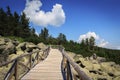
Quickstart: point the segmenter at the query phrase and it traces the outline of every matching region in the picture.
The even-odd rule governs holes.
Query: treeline
[[[113,61],[120,64],[120,50],[113,50],[99,47],[95,46],[95,41],[94,37],[88,38],[84,40],[81,41],[81,43],[75,42],[72,40],[68,41],[66,38],[66,36],[62,33],[59,34],[57,38],[55,38],[49,34],[49,30],[47,28],[41,29],[41,31],[39,35],[35,34],[35,29],[30,26],[29,25],[29,19],[27,19],[25,14],[23,13],[20,15],[19,16],[17,12],[11,13],[11,11],[9,7],[8,6],[5,12],[1,7],[0,10],[0,35],[3,36],[7,37],[11,36],[16,39],[17,38],[21,38],[23,42],[24,41],[27,41],[32,42],[36,44],[42,42],[48,45],[52,44],[53,45],[63,45],[67,51],[69,51],[73,52],[77,54],[82,54],[85,58],[86,56],[90,56],[94,53],[95,53],[99,56],[104,57],[108,60],[111,61]]]
[[[34,35],[35,37],[35,29],[34,28],[30,28],[29,23],[29,19],[27,19],[25,14],[23,13],[19,16],[17,12],[15,12],[12,14],[10,9],[9,6],[8,6],[6,11],[4,11],[1,7],[0,10],[0,35],[3,36],[16,36],[20,37],[25,38],[29,36],[33,36]]]
[[[89,40],[88,38],[85,40],[81,41],[81,43],[78,43],[71,40],[66,42],[67,43],[63,44],[65,47],[67,51],[69,51],[74,52],[74,53],[83,55],[84,57],[88,57],[89,55],[89,57],[95,53],[96,54],[101,57],[105,57],[107,60],[108,61],[113,61],[117,63],[118,64],[120,64],[120,50],[108,49],[96,46],[95,45],[95,39],[92,40],[92,36]],[[92,42],[92,46],[91,44]]]
[[[58,44],[58,41],[60,44],[60,38],[63,37],[63,39],[66,39],[64,35],[65,34],[60,33],[59,38],[58,36],[58,40],[57,38],[53,38],[53,37],[49,35],[48,30],[49,29],[43,28],[45,29],[41,29],[41,32],[38,36],[35,32],[35,29],[30,26],[29,25],[29,19],[27,19],[25,13],[23,12],[20,16],[17,12],[13,12],[12,14],[10,7],[8,7],[10,6],[6,7],[6,11],[2,8],[0,8],[0,36],[8,37],[13,38],[19,38],[23,39],[20,41],[27,41],[31,42],[36,43],[36,44],[40,42],[44,42],[46,44]]]

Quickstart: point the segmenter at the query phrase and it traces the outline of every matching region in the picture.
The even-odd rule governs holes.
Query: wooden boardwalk
[[[51,49],[49,54],[47,58],[43,61],[38,64],[25,75],[21,80],[63,80],[62,73],[61,72],[61,68],[62,54],[58,49]]]

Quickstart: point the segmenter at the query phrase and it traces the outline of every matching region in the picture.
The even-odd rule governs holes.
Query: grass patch
[[[16,40],[20,42],[20,43],[25,41],[24,40],[24,39],[20,37],[12,36],[8,36],[5,38],[10,38],[12,40]]]

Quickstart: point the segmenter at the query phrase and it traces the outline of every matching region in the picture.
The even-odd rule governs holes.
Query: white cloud
[[[105,39],[100,38],[99,35],[98,35],[94,32],[88,32],[88,33],[81,35],[80,36],[78,41],[81,42],[81,40],[85,39],[84,40],[87,38],[89,39],[91,36],[95,38],[97,44],[96,45],[100,47],[108,47],[106,46],[110,43],[109,42],[104,40]]]
[[[55,4],[52,9],[51,11],[46,12],[42,10],[41,11],[42,4],[40,0],[26,0],[26,4],[25,8],[23,12],[25,12],[25,13],[28,19],[29,17],[30,21],[31,22],[32,22],[36,25],[47,27],[49,25],[54,26],[58,26],[62,25],[65,21],[66,16],[65,15],[63,8],[62,10],[62,5],[60,4]]]
[[[88,32],[88,33],[81,35],[80,34],[79,41],[80,43],[82,39],[83,40],[84,39],[85,41],[86,38],[90,38],[91,36],[95,38],[97,41],[99,38],[99,36],[94,32]]]
[[[95,38],[96,42],[96,44],[97,46],[111,49],[116,49],[120,50],[120,45],[118,44],[110,43],[102,38],[97,34],[94,32],[88,32],[85,34],[80,35],[80,36],[78,40],[78,42],[81,42],[83,38],[85,41],[86,38],[90,38],[91,36]]]
[[[104,39],[98,41],[100,42],[97,44],[99,47],[106,47],[109,43],[109,42],[104,40]]]
[[[107,44],[106,48],[113,49],[115,49],[120,50],[120,46],[118,44],[110,43],[108,44]]]
[[[39,34],[36,30],[35,34],[38,36],[39,36]]]

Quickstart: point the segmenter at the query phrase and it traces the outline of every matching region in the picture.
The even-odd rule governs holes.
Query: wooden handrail
[[[42,52],[46,54],[44,54],[45,58],[46,58],[49,52],[50,47],[49,47],[44,50],[39,50],[29,53],[27,53],[17,57],[14,59],[10,61],[0,64],[0,67],[5,66],[6,66],[11,63],[13,62],[13,63],[6,75],[5,74],[4,80],[10,80],[13,75],[15,76],[15,80],[18,80],[18,64],[19,64],[29,69],[28,70],[32,69],[31,68],[39,62],[39,52],[44,51]],[[20,59],[24,57],[27,57],[25,56],[30,56],[29,59],[29,61],[30,67],[27,66],[21,62],[19,62],[19,58]],[[32,58],[32,54],[36,53],[34,54],[37,54],[35,55],[35,59],[33,62]],[[37,63],[35,64],[34,63],[36,59],[37,61]],[[41,57],[40,56],[40,58],[41,58]],[[43,60],[43,59],[42,58],[42,60]]]
[[[93,80],[91,78],[86,75],[86,73],[81,70],[79,65],[72,60],[67,54],[64,50],[65,49],[61,46],[60,45],[59,49],[61,52],[64,58],[65,56],[66,60],[66,64],[67,63],[69,62],[69,63],[74,69],[78,74],[80,79],[81,80]],[[70,80],[72,79],[68,79],[66,80]],[[68,75],[68,74],[67,73],[67,75]]]
[[[42,50],[38,50],[37,51],[30,53],[24,54],[10,61],[6,62],[2,64],[0,64],[0,67],[8,65],[8,64],[13,62],[13,63],[10,69],[7,73],[4,79],[4,80],[8,80],[10,78],[14,75],[15,76],[15,80],[18,80],[18,64],[20,64],[25,67],[29,70],[35,65],[34,63],[36,59],[38,64],[39,60],[39,52]],[[80,80],[93,80],[91,78],[86,75],[87,74],[83,72],[80,68],[80,66],[71,59],[64,50],[65,49],[61,46],[56,45],[58,46],[54,46],[52,47],[58,48],[59,48],[59,49],[61,52],[63,56],[63,59],[66,59],[61,61],[63,62],[62,63],[64,63],[64,61],[66,61],[66,66],[63,70],[65,71],[65,75],[63,76],[67,77],[63,79],[68,80],[73,80],[71,68],[72,66],[77,73],[78,73],[79,77]],[[23,58],[21,57],[26,57],[24,56],[29,56],[29,60],[30,66],[29,67],[27,66],[21,62],[19,62],[19,59]],[[45,57],[46,58],[49,52],[50,48],[49,46],[48,48],[47,48],[44,50],[41,51],[43,51],[43,54]],[[37,53],[35,56],[35,60],[32,60],[32,54],[35,54],[33,53]],[[61,65],[63,66],[63,64]]]
[[[0,67],[5,66],[14,61],[23,57],[30,55],[34,53],[40,52],[38,49],[37,51],[30,53],[26,53],[17,57],[16,58],[11,60],[4,63],[0,64]]]

